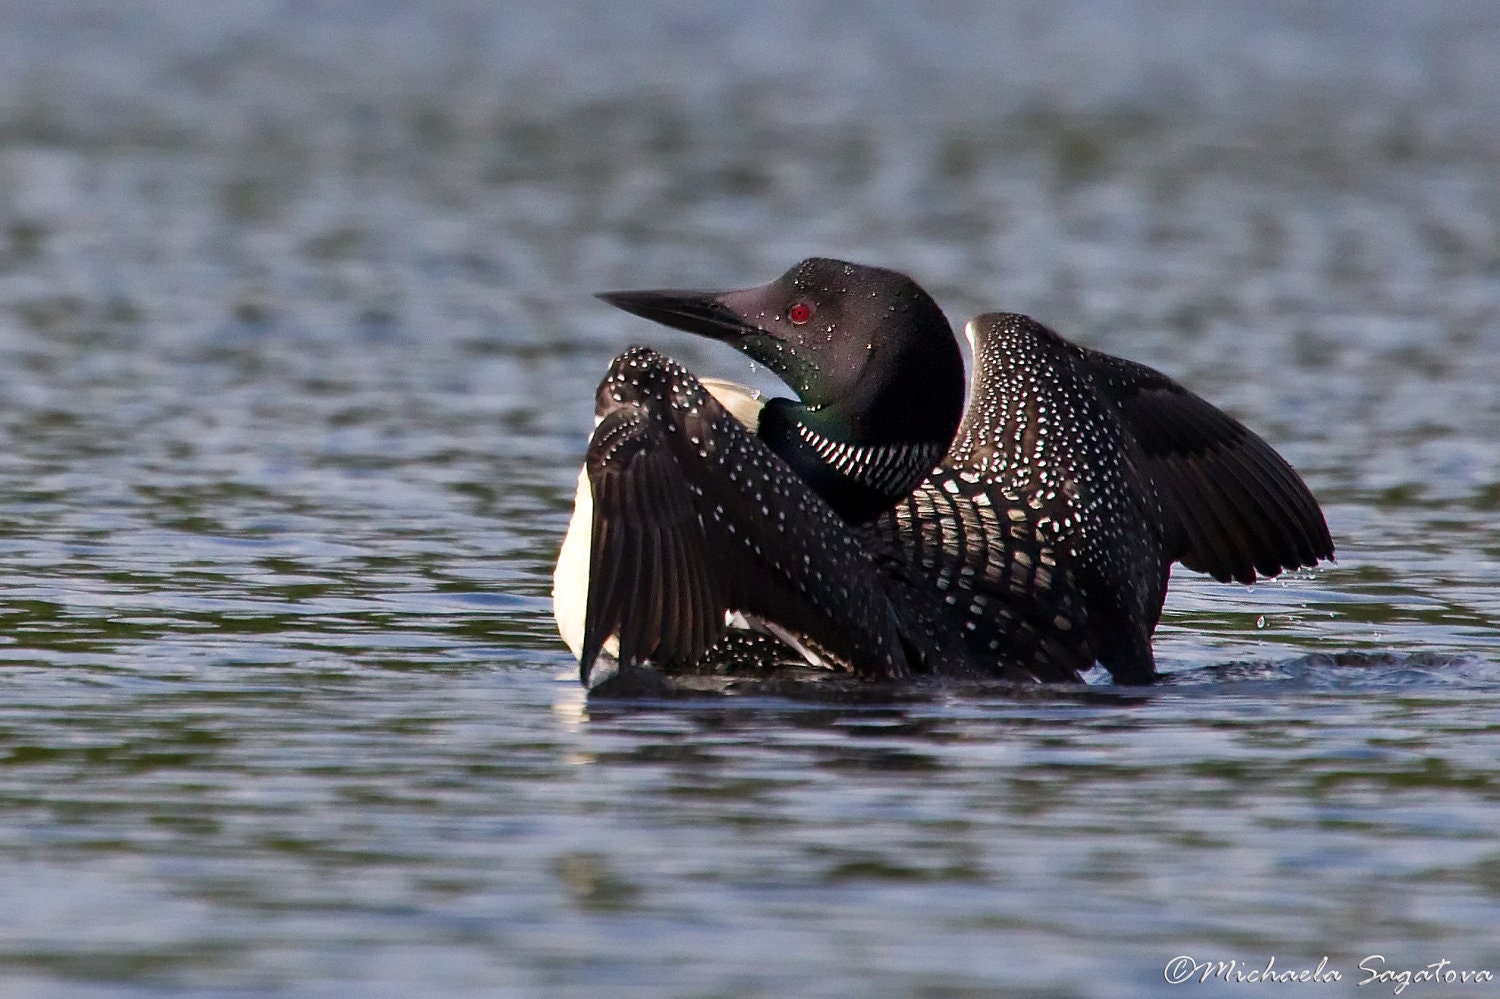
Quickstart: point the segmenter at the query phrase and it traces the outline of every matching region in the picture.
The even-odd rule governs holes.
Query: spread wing
[[[1095,351],[1082,350],[1083,360],[1107,398],[1112,400],[1142,451],[1169,521],[1169,553],[1188,567],[1220,580],[1246,582],[1333,557],[1334,546],[1318,503],[1296,471],[1262,439],[1233,418],[1153,368]]]
[[[591,665],[608,637],[618,636],[620,661],[634,661],[657,655],[674,660],[698,656],[724,632],[724,609],[736,603],[735,580],[713,570],[710,541],[674,455],[653,439],[650,415],[633,407],[612,411],[595,429],[586,462],[594,504],[582,662]]]
[[[689,371],[646,348],[633,348],[616,359],[599,390],[595,408],[600,418],[585,459],[594,504],[587,605],[581,661],[585,681],[606,640],[615,635],[621,663],[649,662],[668,669],[689,666],[724,634],[726,611],[752,614],[813,643],[862,676],[905,676],[911,665],[899,622],[905,618],[864,548],[868,542],[848,526],[783,462],[716,401]]]

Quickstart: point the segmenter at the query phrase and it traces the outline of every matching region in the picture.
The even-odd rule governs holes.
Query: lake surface
[[[1165,985],[1172,958],[1342,975],[1289,993],[1393,995],[1398,972],[1500,970],[1500,105],[1500,14],[1482,3],[964,4],[641,5],[346,2],[100,3],[10,4],[0,49],[0,816],[0,994],[27,997],[254,996],[1210,996],[1272,988],[1220,978]],[[1293,461],[1325,504],[1339,562],[1246,589],[1178,573],[1156,647],[1171,680],[1145,696],[932,689],[832,704],[766,697],[664,704],[587,705],[550,619],[550,576],[602,371],[625,344],[647,341],[703,373],[776,384],[737,354],[611,311],[590,294],[612,288],[759,284],[811,253],[898,267],[929,287],[955,320],[992,308],[1027,312],[1080,341],[1160,367],[1251,424]],[[1497,983],[1417,982],[1402,995],[1500,995]]]

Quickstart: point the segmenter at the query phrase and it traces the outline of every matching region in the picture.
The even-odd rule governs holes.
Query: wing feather
[[[585,461],[594,503],[584,644],[580,658],[585,677],[609,637],[618,636],[621,663],[651,662],[667,669],[688,668],[724,635],[726,611],[755,615],[811,643],[861,675],[894,678],[913,668],[908,648],[923,648],[913,612],[900,604],[918,598],[896,591],[869,555],[870,539],[843,522],[792,470],[709,394],[691,373],[653,351],[636,347],[617,358],[596,397],[597,426]]]
[[[1248,582],[1332,557],[1335,548],[1317,501],[1299,475],[1270,445],[1235,419],[1153,368],[1080,347],[1080,356],[1138,444],[1174,528],[1172,557],[1219,580]]]

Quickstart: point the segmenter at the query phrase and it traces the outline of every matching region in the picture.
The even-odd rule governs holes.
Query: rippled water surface
[[[1173,957],[1342,973],[1318,994],[1390,995],[1399,981],[1357,986],[1369,954],[1389,973],[1435,963],[1500,974],[1500,218],[1500,17],[1486,4],[966,4],[644,5],[345,2],[200,4],[12,4],[0,50],[0,851],[0,993],[19,996],[1125,996],[1246,994],[1255,984],[1162,981]],[[1339,563],[1247,589],[1177,575],[1157,647],[1172,680],[1146,695],[923,690],[829,703],[766,697],[664,704],[586,705],[551,624],[548,588],[600,373],[625,343],[647,341],[703,372],[773,384],[736,354],[610,311],[589,294],[606,288],[757,284],[814,252],[894,266],[930,287],[956,320],[988,308],[1028,312],[1086,343],[1161,367],[1253,425],[1293,460],[1325,503]],[[1500,984],[1413,983],[1404,995],[1500,995]]]

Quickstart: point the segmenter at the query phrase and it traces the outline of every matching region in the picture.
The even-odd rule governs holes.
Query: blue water
[[[1340,972],[1319,994],[1393,994],[1358,968],[1500,970],[1500,804],[1493,764],[1500,725],[1500,365],[1500,16],[1485,3],[987,4],[532,4],[148,1],[11,4],[0,40],[0,430],[0,994],[22,996],[1243,996],[1254,983],[1163,981],[1172,958]],[[603,368],[624,344],[647,341],[701,372],[777,386],[737,354],[611,311],[590,293],[611,288],[758,284],[815,252],[904,269],[932,290],[955,320],[993,308],[1028,312],[1080,341],[1160,367],[1258,429],[1298,466],[1325,505],[1339,562],[1246,589],[1177,573],[1156,648],[1172,680],[1144,696],[929,688],[828,702],[770,698],[588,706],[550,621],[549,579]],[[1415,983],[1403,995],[1493,995],[1495,984]]]

